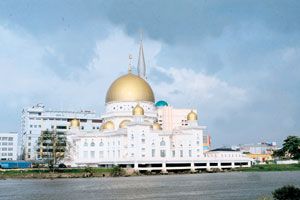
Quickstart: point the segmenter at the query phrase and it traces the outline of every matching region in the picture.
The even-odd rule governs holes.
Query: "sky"
[[[0,132],[19,131],[22,109],[40,103],[53,110],[93,110],[100,114],[104,112],[106,91],[113,80],[128,71],[128,55],[132,54],[134,68],[137,63],[140,35],[142,30],[148,80],[154,91],[156,100],[165,100],[172,106],[178,108],[193,108],[198,110],[200,124],[207,127],[207,131],[212,137],[213,146],[217,147],[230,145],[268,141],[275,141],[279,143],[289,135],[300,135],[300,2],[296,0],[278,1],[244,0],[210,0],[181,0],[144,0],[80,1],[32,0],[12,1],[0,1]]]

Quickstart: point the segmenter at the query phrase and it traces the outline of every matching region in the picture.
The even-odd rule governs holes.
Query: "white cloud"
[[[247,102],[247,93],[244,89],[229,85],[229,84],[215,77],[207,75],[201,72],[195,72],[194,70],[186,68],[174,68],[172,67],[168,69],[160,67],[156,67],[157,70],[164,74],[168,76],[172,79],[172,83],[166,82],[162,82],[153,85],[156,89],[156,96],[165,99],[170,102],[174,105],[180,107],[186,107],[197,108],[200,115],[204,112],[205,115],[214,115],[215,118],[228,116],[228,112],[239,109]]]
[[[52,62],[45,58],[49,57],[56,59],[53,63],[59,62],[63,56],[58,53],[53,45],[48,44],[25,33],[20,34],[15,30],[11,30],[0,26],[0,43],[1,47],[0,54],[0,64],[1,68],[0,81],[0,100],[2,107],[0,126],[10,128],[18,126],[20,114],[23,107],[42,102],[48,107],[55,109],[89,109],[103,112],[105,95],[110,83],[119,76],[127,72],[128,64],[128,55],[130,52],[133,56],[133,65],[137,64],[138,46],[139,41],[128,36],[119,28],[110,28],[109,33],[107,37],[97,41],[93,57],[89,63],[81,68],[76,68],[69,74],[64,77],[57,74],[57,70],[53,70]],[[247,97],[246,91],[238,87],[232,86],[221,80],[215,77],[193,71],[195,70],[182,67],[159,67],[157,63],[157,58],[161,51],[163,44],[157,41],[146,39],[144,42],[146,61],[148,68],[148,73],[155,69],[161,73],[161,75],[170,77],[172,82],[164,82],[158,74],[157,81],[153,81],[153,77],[148,77],[151,83],[157,98],[161,98],[166,100],[176,107],[190,107],[198,109],[200,116],[200,120],[204,119],[211,120],[215,118],[224,118],[228,117],[228,112],[238,109],[245,104]],[[7,113],[15,113],[13,122],[7,122]]]

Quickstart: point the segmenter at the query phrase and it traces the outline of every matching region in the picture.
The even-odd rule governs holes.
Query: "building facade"
[[[222,163],[218,165],[211,164],[222,162],[226,159],[207,156],[204,152],[203,138],[206,127],[198,124],[198,115],[196,109],[175,109],[171,107],[164,101],[158,101],[155,105],[155,95],[144,74],[138,75],[133,74],[129,65],[128,73],[121,76],[112,82],[107,92],[105,102],[105,112],[101,115],[102,124],[99,130],[82,130],[80,127],[80,121],[75,117],[70,123],[71,127],[66,131],[69,148],[64,161],[65,164],[71,166],[108,166],[117,165],[125,167],[131,167],[136,170],[146,170],[150,171],[155,170],[164,171],[186,169],[192,170],[212,168],[222,168]],[[230,162],[242,163],[243,166],[251,166],[251,159],[244,157],[231,157]],[[143,53],[140,53],[139,61],[144,58]],[[210,145],[210,139],[206,137],[206,144]],[[231,167],[235,167],[234,163]],[[145,63],[141,61],[138,63]]]
[[[102,121],[100,117],[95,114],[97,113],[90,111],[59,111],[47,109],[45,107],[43,104],[38,104],[36,105],[22,110],[21,133],[21,138],[22,148],[21,152],[25,160],[34,160],[38,159],[37,149],[38,147],[37,145],[38,139],[42,132],[47,130],[52,131],[57,130],[55,131],[66,132],[70,127],[70,123],[72,119],[77,118],[80,122],[80,130],[99,130]]]
[[[18,156],[18,134],[14,132],[9,132],[7,133],[0,133],[0,160],[17,160]]]
[[[121,76],[111,83],[106,94],[105,103],[105,110],[101,117],[97,117],[95,113],[87,112],[76,112],[46,111],[42,105],[38,105],[23,111],[23,122],[22,124],[23,142],[26,159],[44,159],[38,154],[42,155],[47,152],[43,146],[32,148],[32,144],[36,144],[41,132],[45,130],[56,131],[66,136],[66,150],[64,153],[64,158],[61,162],[71,167],[83,166],[106,167],[116,165],[132,168],[135,170],[146,170],[148,171],[157,170],[165,172],[171,170],[192,170],[214,168],[222,168],[222,164],[214,165],[225,160],[209,156],[204,153],[204,146],[210,146],[210,138],[205,137],[204,131],[206,127],[199,124],[197,110],[193,109],[177,109],[170,106],[164,101],[159,101],[155,103],[155,95],[150,85],[147,80],[142,44],[141,43],[139,58],[138,71],[137,75],[132,72],[129,64],[128,73]],[[243,163],[243,166],[251,166],[251,159],[243,157],[231,157],[230,162],[235,162]]]
[[[273,156],[272,155],[275,150],[278,150],[278,146],[277,146],[276,142],[260,142],[262,143],[252,144],[246,144],[240,145],[236,148],[238,149],[250,158],[254,159],[255,161],[263,163],[267,161],[273,160]]]

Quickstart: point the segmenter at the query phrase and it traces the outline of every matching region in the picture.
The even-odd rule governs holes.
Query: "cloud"
[[[75,68],[67,73],[61,68],[58,72],[57,67],[52,64],[61,65],[63,55],[51,43],[47,44],[47,41],[34,37],[22,29],[11,29],[4,26],[0,26],[0,64],[1,68],[0,81],[0,93],[1,111],[0,116],[1,120],[0,124],[3,129],[9,129],[14,127],[18,127],[19,120],[22,108],[41,102],[45,104],[48,108],[57,109],[67,109],[71,110],[88,109],[95,110],[99,112],[104,110],[104,101],[106,93],[110,83],[117,77],[122,74],[127,73],[128,65],[128,57],[129,53],[137,55],[138,47],[138,41],[128,36],[119,28],[105,27],[109,34],[105,37],[97,41],[91,59],[86,66],[79,68]],[[160,48],[160,43],[150,40],[144,42],[148,47],[148,57],[153,58]],[[133,62],[136,62],[136,56],[134,56]],[[6,117],[9,115],[13,116],[10,118]],[[63,77],[59,72],[64,73]]]
[[[196,72],[192,69],[180,67],[172,67],[168,68],[156,67],[160,72],[168,76],[173,80],[171,83],[162,81],[158,84],[154,84],[158,96],[165,99],[171,99],[169,100],[173,105],[180,106],[186,106],[191,107],[196,106],[200,108],[215,107],[213,108],[220,113],[223,111],[230,109],[237,109],[247,101],[247,93],[244,89],[234,86],[232,86],[225,82],[215,77],[207,75],[201,72]]]

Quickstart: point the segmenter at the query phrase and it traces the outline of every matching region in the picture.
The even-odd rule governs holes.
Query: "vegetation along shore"
[[[121,168],[117,167],[111,168],[92,168],[89,167],[85,168],[78,168],[56,169],[53,170],[49,169],[37,169],[15,170],[4,170],[0,171],[0,179],[18,178],[38,178],[42,179],[63,178],[79,178],[100,177],[112,177],[127,176],[146,175],[150,175],[161,174],[159,173],[151,173],[147,172],[143,173],[136,173],[130,170],[125,170]],[[279,165],[275,164],[268,164],[264,165],[255,165],[251,167],[247,168],[238,168],[231,170],[226,170],[226,172],[252,172],[283,171],[300,171],[300,164]],[[223,172],[219,170],[215,170],[213,171],[201,171],[201,173],[210,172]],[[187,172],[177,172],[178,173],[191,173],[186,171]],[[177,174],[174,172],[168,174]]]

